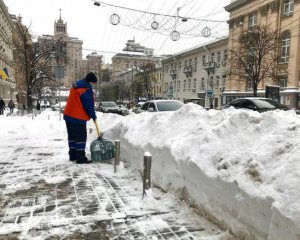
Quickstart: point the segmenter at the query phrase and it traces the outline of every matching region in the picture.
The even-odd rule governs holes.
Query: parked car
[[[118,105],[122,112],[123,117],[124,116],[129,115],[129,110],[125,107],[127,106],[122,105]]]
[[[66,105],[66,102],[62,102],[60,103],[56,103],[56,104],[51,106],[51,109],[54,111],[59,111],[59,110],[61,106],[61,112],[63,112]]]
[[[133,112],[135,112],[140,109],[141,109],[141,107],[146,103],[144,102],[138,102],[132,109]]]
[[[46,100],[41,100],[40,103],[40,107],[45,108],[51,107],[50,106],[50,102]]]
[[[141,108],[136,110],[136,113],[139,113],[147,111],[150,112],[158,112],[171,111],[175,111],[181,108],[184,104],[183,102],[176,100],[150,100],[146,102],[145,102]]]
[[[291,110],[290,108],[280,103],[275,100],[269,98],[249,97],[247,98],[240,98],[236,99],[229,103],[224,106],[224,108],[227,108],[231,106],[237,109],[248,109],[260,112],[262,112],[279,109],[282,110]],[[300,113],[296,110],[295,110],[298,115]]]
[[[118,106],[116,102],[110,101],[103,101],[102,103],[101,101],[96,109],[96,111],[99,111],[105,113],[114,113],[122,115],[128,115],[129,113],[129,112],[126,107],[122,105]]]
[[[185,99],[184,102],[186,104],[191,102],[195,104],[197,104],[203,107],[205,106],[205,99],[203,98],[192,98],[190,99]]]

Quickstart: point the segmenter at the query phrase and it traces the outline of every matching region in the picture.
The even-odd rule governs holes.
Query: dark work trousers
[[[85,150],[86,143],[87,137],[86,123],[74,123],[66,121],[67,130],[68,134],[69,156],[69,159],[72,161],[82,162],[86,161]]]
[[[3,112],[4,108],[0,108],[0,115],[3,115]]]

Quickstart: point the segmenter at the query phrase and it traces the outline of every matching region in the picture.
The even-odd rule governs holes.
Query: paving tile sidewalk
[[[129,173],[121,164],[116,174],[113,173],[113,165],[106,163],[97,163],[86,165],[80,165],[67,161],[54,161],[55,157],[59,151],[65,150],[62,139],[49,139],[51,146],[26,146],[26,138],[17,139],[13,146],[7,143],[7,150],[0,162],[0,239],[97,239],[194,239],[208,239],[212,240],[229,239],[228,234],[219,229],[216,225],[199,216],[182,201],[174,197],[172,193],[166,193],[154,188],[148,192],[149,196],[142,198],[142,182],[140,177]],[[27,161],[20,161],[21,156],[28,156]]]

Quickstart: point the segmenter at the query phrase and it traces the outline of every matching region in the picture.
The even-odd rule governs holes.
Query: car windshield
[[[117,104],[114,102],[103,102],[102,105],[102,107],[117,107]]]
[[[286,106],[281,104],[274,100],[270,99],[257,99],[253,100],[259,109],[283,109],[287,110],[289,108]]]
[[[163,101],[161,102],[157,102],[157,105],[158,111],[175,111],[177,110],[184,105],[182,102],[178,101]]]

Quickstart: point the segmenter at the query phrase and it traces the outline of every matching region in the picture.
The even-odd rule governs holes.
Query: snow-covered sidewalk
[[[148,196],[142,199],[142,182],[141,177],[130,172],[121,164],[118,168],[117,174],[113,172],[113,165],[108,163],[96,163],[85,165],[79,165],[68,161],[67,152],[67,142],[64,121],[59,121],[58,113],[47,110],[33,119],[31,115],[25,116],[0,116],[1,139],[0,148],[0,239],[16,238],[21,239],[143,239],[208,239],[213,240],[232,239],[229,234],[221,230],[214,224],[199,216],[182,201],[176,198],[170,193],[166,193],[154,188],[148,191]],[[95,130],[89,134],[89,139],[95,138]]]

